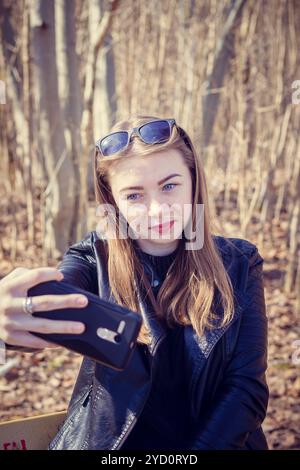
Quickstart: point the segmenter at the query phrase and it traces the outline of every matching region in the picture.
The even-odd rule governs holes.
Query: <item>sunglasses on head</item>
[[[155,144],[165,142],[170,139],[173,127],[176,123],[175,119],[162,119],[160,120],[154,120],[141,125],[130,130],[122,130],[111,133],[96,142],[96,149],[104,156],[109,156],[127,148],[134,135],[138,136],[145,144]]]

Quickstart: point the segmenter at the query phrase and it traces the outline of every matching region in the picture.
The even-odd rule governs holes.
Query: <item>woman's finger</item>
[[[41,267],[37,268],[31,269],[17,276],[13,277],[9,280],[7,280],[7,286],[13,289],[17,288],[20,293],[26,294],[28,289],[40,283],[55,280],[59,281],[63,278],[63,274],[56,268],[48,267]]]
[[[53,295],[54,294],[36,296],[32,296],[32,300],[33,312],[44,311],[49,311],[68,308],[81,308],[85,307],[88,303],[88,299],[85,295],[81,294],[71,293],[73,294]],[[10,298],[8,310],[12,313],[24,313],[23,308],[25,296],[23,297],[16,297]]]
[[[44,340],[28,332],[20,331],[14,331],[12,335],[8,337],[7,341],[5,341],[9,344],[12,344],[16,346],[19,346],[31,348],[42,349],[52,347],[54,347],[54,343],[51,343]]]
[[[81,334],[85,329],[84,323],[76,321],[52,320],[41,318],[29,316],[25,318],[22,314],[22,321],[18,321],[18,318],[14,317],[14,322],[11,326],[11,329],[19,331],[28,331],[49,334]]]
[[[30,270],[29,268],[21,267],[17,267],[5,276],[1,281],[5,279],[5,282],[9,280],[13,279],[20,276],[20,275],[25,273],[29,271]]]

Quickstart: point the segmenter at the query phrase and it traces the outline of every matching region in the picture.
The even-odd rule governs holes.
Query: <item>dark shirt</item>
[[[152,381],[152,387],[146,403],[134,427],[122,447],[122,449],[134,450],[138,449],[167,450],[184,449],[184,440],[188,426],[188,392],[186,389],[187,382],[184,375],[184,369],[182,366],[184,354],[184,349],[182,327],[180,327],[170,329],[167,336],[161,344],[157,352],[158,360],[157,362],[158,366],[155,371]],[[155,268],[155,272],[160,275],[160,285],[153,287],[153,291],[156,297],[163,278],[164,279],[168,269],[176,255],[176,250],[169,255],[161,256],[155,256],[144,253],[142,253]]]

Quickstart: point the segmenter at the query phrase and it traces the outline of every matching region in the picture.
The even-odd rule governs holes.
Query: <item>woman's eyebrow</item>
[[[157,183],[159,187],[159,185],[160,185],[171,178],[177,176],[184,176],[180,174],[172,174],[164,178]],[[141,186],[131,186],[133,187],[128,187],[124,188],[119,191],[120,192],[127,190],[140,190],[144,188]]]

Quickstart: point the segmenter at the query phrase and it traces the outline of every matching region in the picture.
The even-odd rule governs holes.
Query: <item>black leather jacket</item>
[[[206,332],[202,337],[198,336],[191,326],[181,326],[186,352],[183,365],[189,379],[188,387],[194,423],[184,445],[185,449],[267,449],[268,445],[261,426],[266,414],[269,393],[265,375],[267,364],[267,321],[262,274],[263,260],[255,245],[244,239],[214,236],[214,240],[222,256],[223,262],[234,286],[237,302],[232,321],[225,327]],[[144,320],[151,329],[153,340],[150,346],[138,344],[127,368],[123,371],[116,371],[84,356],[69,405],[65,422],[49,445],[49,450],[72,449],[120,449],[134,426],[146,402],[150,390],[153,370],[156,366],[156,353],[168,332],[149,310],[149,306],[140,301],[140,310]],[[68,249],[59,268],[63,273],[66,281],[97,294],[107,299],[109,295],[109,286],[106,267],[102,259],[103,241],[97,237],[96,232],[90,232],[85,238]],[[144,267],[151,281],[156,275],[145,261]],[[145,360],[150,361],[150,369],[146,364]]]
[[[215,236],[214,238],[234,286],[237,302],[233,320],[226,327],[213,330],[199,338],[191,326],[181,327],[186,351],[184,367],[188,370],[190,399],[195,423],[185,444],[187,449],[268,449],[267,442],[260,426],[265,417],[268,400],[268,389],[265,376],[267,364],[267,322],[262,274],[263,259],[258,252],[257,247],[247,240]],[[119,372],[84,357],[71,399],[65,423],[49,445],[49,449],[120,449],[133,427],[144,406],[150,391],[152,372],[156,365],[156,352],[168,332],[149,310],[149,306],[140,301],[140,310],[145,321],[151,329],[153,340],[150,346],[138,345],[127,368]],[[84,289],[89,290],[106,299],[109,295],[109,285],[106,267],[102,258],[103,240],[98,238],[96,232],[91,232],[85,239],[69,248],[60,266],[66,280]],[[157,277],[147,262],[144,267],[150,279]],[[143,355],[150,361],[150,373]]]

